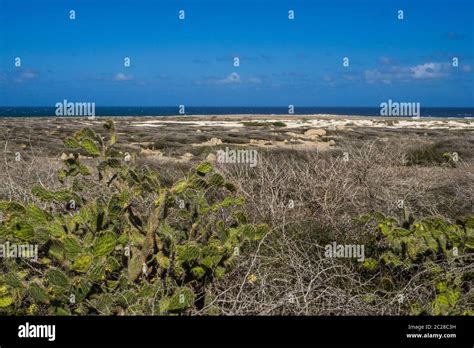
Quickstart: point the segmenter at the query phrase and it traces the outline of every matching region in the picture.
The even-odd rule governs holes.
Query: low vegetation
[[[267,226],[250,224],[242,207],[244,200],[234,194],[235,187],[214,170],[211,164],[206,162],[199,165],[184,179],[169,187],[162,187],[156,173],[148,168],[134,165],[130,156],[114,149],[117,138],[113,122],[107,122],[105,128],[109,133],[108,141],[88,127],[63,141],[75,153],[64,161],[64,166],[59,172],[59,179],[65,187],[60,190],[52,191],[40,185],[33,186],[32,192],[42,203],[25,205],[18,202],[0,202],[0,209],[3,216],[0,234],[1,241],[15,245],[34,244],[39,246],[39,255],[36,261],[5,259],[1,266],[0,289],[0,309],[6,314],[170,314],[183,312],[190,307],[201,309],[209,300],[206,290],[209,284],[225,275],[236,263],[245,245],[259,239],[267,232]],[[95,197],[87,197],[83,194],[91,183],[92,175],[98,181],[101,189]],[[94,158],[95,167],[82,164],[80,154]]]
[[[266,122],[250,121],[249,121],[242,122],[242,124],[247,127],[261,127],[266,126],[283,127],[287,127],[287,125],[283,122],[279,121],[273,122]]]
[[[45,142],[44,130],[39,141],[17,133],[15,139],[5,137],[0,186],[0,244],[38,244],[38,259],[4,258],[0,264],[0,313],[10,315],[144,315],[474,315],[474,140],[471,132],[373,129],[332,130],[331,135],[337,145],[326,152],[258,148],[258,165],[215,163],[207,157],[220,147],[200,147],[195,151],[190,143],[163,141],[164,135],[178,139],[221,136],[219,128],[197,133],[195,127],[148,131],[138,137],[135,130],[107,122],[101,131],[96,125],[68,132],[62,148]],[[137,138],[152,144],[160,143],[171,154],[195,153],[191,161],[171,163],[141,156]],[[348,257],[327,257],[324,247],[331,243],[364,246],[364,260]],[[243,139],[262,138],[268,131],[251,123],[235,135]],[[21,162],[12,160],[18,148],[25,148]],[[53,127],[50,143],[55,142],[61,132]],[[274,126],[264,122],[250,122]],[[63,152],[61,162],[56,159]]]

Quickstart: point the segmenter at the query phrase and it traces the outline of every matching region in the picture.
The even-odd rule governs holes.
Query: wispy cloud
[[[115,81],[129,81],[134,79],[134,77],[133,75],[129,75],[122,73],[117,73],[114,78]]]
[[[27,71],[23,71],[19,73],[14,77],[14,81],[18,83],[22,83],[26,81],[33,80],[38,78],[38,74],[36,72],[29,70]]]
[[[377,68],[364,70],[364,77],[367,83],[372,83],[380,82],[386,84],[390,84],[394,81],[396,81],[430,80],[443,78],[449,76],[451,73],[451,67],[449,63],[430,62],[412,66],[402,66],[390,64],[389,60],[381,60],[381,66]]]
[[[206,78],[201,80],[195,81],[195,84],[200,85],[236,85],[241,83],[242,82],[241,78],[239,74],[235,72],[231,72],[227,77],[223,78]]]
[[[215,84],[237,84],[241,83],[241,79],[239,74],[235,72],[231,72],[226,78],[214,81],[217,83]]]
[[[172,78],[172,76],[166,73],[162,73],[155,75],[155,78],[159,80],[171,80]]]
[[[392,58],[386,57],[380,57],[379,59],[379,63],[382,65],[398,65]]]
[[[247,80],[251,83],[254,84],[258,84],[258,85],[262,84],[262,79],[257,77],[251,77]]]
[[[448,75],[449,64],[445,63],[435,63],[431,62],[429,63],[422,64],[410,68],[410,70],[414,79],[430,79],[443,77]]]

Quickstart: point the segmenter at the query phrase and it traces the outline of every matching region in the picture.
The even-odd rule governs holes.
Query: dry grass
[[[424,284],[422,272],[385,288],[373,288],[378,280],[362,274],[356,262],[340,259],[324,258],[323,245],[332,242],[369,245],[373,243],[374,234],[354,219],[364,214],[379,211],[391,216],[400,216],[397,201],[402,198],[416,217],[441,216],[451,221],[464,214],[473,212],[474,200],[474,162],[461,162],[454,168],[442,165],[408,166],[403,161],[407,148],[418,145],[412,139],[397,136],[387,139],[360,142],[352,140],[345,141],[339,150],[349,153],[349,161],[345,162],[341,156],[324,154],[261,153],[261,163],[255,168],[223,165],[221,169],[238,184],[248,203],[248,211],[256,221],[265,220],[275,229],[218,289],[221,295],[215,300],[226,314],[249,315],[283,314],[298,315],[391,315],[410,314],[410,306],[417,301],[427,305],[434,294],[434,284]],[[451,265],[450,273],[455,274],[464,271]],[[248,278],[251,274],[256,276],[256,281],[249,283]],[[294,200],[294,209],[289,208],[289,199]],[[403,303],[397,302],[401,295],[404,299]],[[459,139],[460,146],[466,140]]]
[[[246,165],[218,164],[218,168],[227,178],[235,183],[247,202],[246,209],[254,222],[266,222],[272,226],[272,231],[257,245],[249,246],[235,271],[214,287],[215,299],[203,311],[211,305],[217,306],[220,314],[253,315],[397,315],[410,313],[410,305],[417,300],[427,304],[434,291],[433,284],[422,284],[422,273],[375,290],[378,275],[369,276],[360,271],[359,265],[351,260],[324,258],[324,244],[333,242],[371,245],[375,232],[355,220],[358,216],[378,211],[394,216],[399,215],[398,201],[402,199],[416,217],[441,216],[451,222],[464,214],[473,213],[474,201],[474,135],[468,131],[450,131],[358,129],[352,131],[333,131],[328,135],[336,140],[337,148],[325,153],[283,150],[259,150],[259,164],[253,168]],[[38,181],[49,188],[57,185],[56,173],[60,165],[59,156],[64,149],[59,139],[81,128],[79,123],[58,130],[56,123],[40,126],[33,131],[8,123],[1,126],[0,200],[32,201],[29,188]],[[196,156],[191,163],[176,163],[164,165],[149,159],[139,157],[139,161],[160,169],[161,180],[171,182],[185,175],[193,163],[202,160],[217,149],[212,147],[193,148],[190,144],[218,136],[233,139],[230,143],[242,143],[251,138],[268,139],[268,134],[259,133],[252,127],[242,134],[223,135],[220,129],[212,129],[199,133],[192,129],[174,126],[150,130],[121,127],[120,131],[127,135],[121,142],[151,142],[154,149],[165,149],[167,153],[177,156],[190,151]],[[460,159],[454,167],[440,160],[439,152],[458,152]],[[138,153],[137,148],[123,145],[124,149]],[[464,271],[451,264],[451,273]],[[15,161],[15,152],[21,152],[21,161]],[[405,300],[401,304],[397,300],[402,293]],[[464,304],[473,307],[472,298]]]

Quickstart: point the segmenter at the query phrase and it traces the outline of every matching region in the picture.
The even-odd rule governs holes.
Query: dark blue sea
[[[185,108],[185,115],[221,115],[244,114],[254,114],[277,115],[288,114],[288,107],[190,107]],[[96,116],[167,116],[178,115],[179,111],[178,107],[96,107],[95,112]],[[325,114],[338,115],[361,116],[380,116],[380,107],[295,107],[294,112],[295,115]],[[55,116],[55,107],[0,107],[0,117],[30,117]],[[474,108],[470,107],[458,108],[430,107],[425,108],[421,107],[421,117],[465,118],[470,117],[474,117]]]

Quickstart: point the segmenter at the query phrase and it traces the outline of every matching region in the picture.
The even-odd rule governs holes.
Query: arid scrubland
[[[250,226],[269,226],[259,238],[249,238],[224,276],[217,276],[213,270],[191,300],[185,294],[186,306],[173,308],[178,312],[188,314],[253,315],[412,315],[424,314],[472,315],[474,310],[474,135],[472,127],[397,127],[393,120],[376,127],[347,122],[341,126],[318,127],[302,118],[297,127],[287,122],[237,121],[229,128],[211,124],[198,125],[175,122],[156,124],[117,118],[115,125],[118,139],[116,146],[122,157],[156,171],[159,187],[171,189],[203,162],[211,164],[217,174],[236,188],[235,197],[244,197],[242,208]],[[43,202],[31,191],[37,185],[54,191],[62,188],[58,173],[63,163],[75,157],[62,141],[88,125],[99,134],[102,130],[103,120],[55,119],[2,119],[0,123],[2,158],[0,165],[0,200],[26,205],[35,203],[52,214],[65,209],[57,202]],[[106,305],[85,293],[89,314],[150,314],[145,308],[155,303],[149,298],[129,305],[111,300]],[[98,197],[109,199],[115,194],[101,183],[90,180],[82,191],[85,201]],[[220,151],[256,150],[256,166],[244,161],[220,160]],[[153,204],[159,195],[136,194],[129,204],[140,214],[148,214],[145,208]],[[166,262],[158,260],[148,263],[157,269],[145,276],[137,287],[137,293],[146,284],[154,284]],[[328,246],[358,246],[364,254],[350,255],[346,253],[328,255]],[[40,302],[37,314],[48,314],[41,306],[52,306],[54,301],[41,301],[26,290],[22,297],[27,305]],[[82,269],[75,268],[63,270],[75,282],[80,280]],[[83,152],[78,158],[86,165],[93,167],[94,157]],[[177,285],[189,284],[196,290],[196,280],[178,278]],[[76,304],[59,313],[83,314]],[[232,214],[219,210],[216,214],[226,223]],[[56,267],[56,261],[51,257],[47,266]],[[110,275],[109,281],[118,281],[120,276]],[[155,255],[151,253],[142,260],[146,263]],[[193,268],[191,272],[198,280],[197,272],[204,272]],[[65,213],[73,217],[75,210],[70,209]],[[101,293],[92,286],[88,291]],[[42,291],[48,295],[47,283]],[[183,209],[192,209],[183,202]],[[157,310],[151,314],[168,313]],[[94,313],[94,306],[102,308]]]

